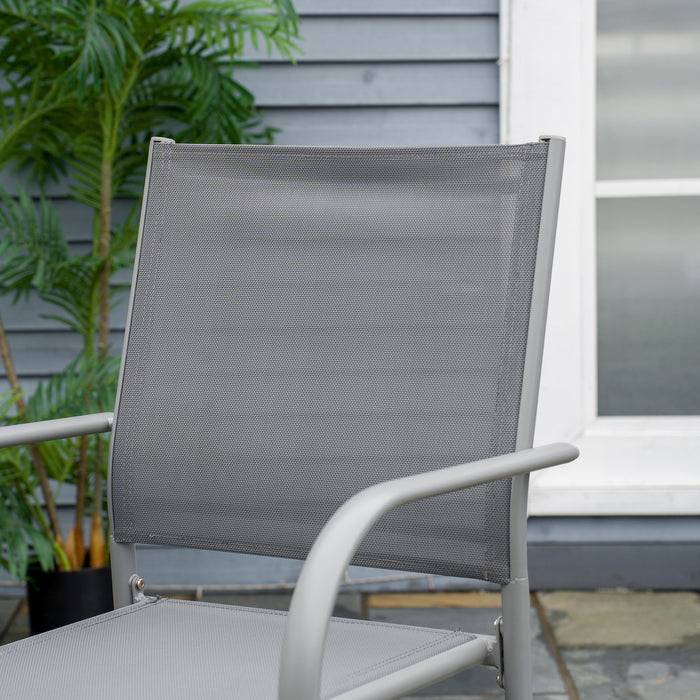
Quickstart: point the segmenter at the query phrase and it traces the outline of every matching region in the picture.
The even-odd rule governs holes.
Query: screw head
[[[134,586],[138,591],[142,591],[145,589],[146,583],[144,579],[142,578],[137,578],[134,582]]]

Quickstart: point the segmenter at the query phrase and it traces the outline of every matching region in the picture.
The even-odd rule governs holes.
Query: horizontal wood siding
[[[400,15],[404,16],[417,15],[449,15],[464,16],[485,14],[490,15],[498,14],[499,0],[295,0],[295,6],[300,15],[306,17],[322,15],[336,16],[357,15],[369,16],[376,15]]]
[[[304,18],[301,27],[302,38],[298,43],[302,52],[297,58],[298,62],[405,61],[441,61],[465,59],[476,60],[492,60],[497,58],[498,20],[496,15],[449,16],[419,15],[404,16],[398,15],[362,16],[309,16]],[[263,48],[257,51],[250,50],[244,56],[266,63],[280,60],[278,55],[267,56]]]
[[[368,61],[329,64],[317,63],[300,64],[291,68],[283,64],[268,64],[246,74],[246,83],[260,102],[268,107],[321,107],[388,106],[392,107],[415,106],[456,106],[469,107],[479,105],[495,106],[498,99],[497,67],[495,62],[458,60],[437,66],[431,63],[414,64],[402,62],[380,64]],[[440,79],[436,81],[436,71]]]
[[[302,20],[300,45],[302,52],[295,67],[259,51],[248,51],[245,56],[259,62],[259,68],[240,70],[240,80],[251,88],[265,112],[265,122],[282,130],[277,137],[278,143],[316,145],[440,145],[498,142],[498,27],[497,2],[482,0],[439,0],[428,2],[321,0],[307,0],[297,3]]]
[[[371,146],[394,146],[409,145],[422,135],[421,141],[445,145],[474,142],[487,143],[496,138],[497,128],[494,122],[497,116],[495,109],[481,108],[421,108],[411,107],[400,111],[394,108],[365,108],[349,110],[329,109],[308,109],[303,112],[295,110],[269,110],[269,120],[283,129],[277,141],[293,144],[352,146],[360,144]]]

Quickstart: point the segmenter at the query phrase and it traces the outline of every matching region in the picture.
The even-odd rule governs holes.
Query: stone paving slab
[[[557,592],[537,594],[552,629],[564,663],[581,700],[700,700],[700,596],[693,592],[638,592],[602,591],[598,592]]]
[[[671,653],[669,649],[629,648],[585,649],[569,649],[562,652],[567,667],[574,681],[581,700],[698,700],[700,696],[700,650],[677,649]]]
[[[15,614],[20,601],[16,599],[0,599],[0,642],[12,619]]]
[[[700,595],[693,592],[631,592],[611,591],[589,592],[559,592],[539,593],[538,597],[554,630],[560,648],[610,647],[614,648],[626,646],[643,647],[673,647],[700,648]],[[696,697],[700,698],[700,687]]]
[[[29,623],[27,607],[25,602],[17,599],[0,599],[0,617],[2,617],[0,628],[0,644],[5,644],[25,638],[29,636]]]
[[[504,696],[503,690],[495,694],[467,695],[443,695],[417,696],[407,696],[402,700],[495,700],[499,699],[503,700]],[[570,700],[569,694],[545,694],[533,693],[533,700]]]

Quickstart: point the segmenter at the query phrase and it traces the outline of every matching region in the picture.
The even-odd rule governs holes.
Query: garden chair
[[[368,149],[179,144],[157,137],[151,146],[117,402],[114,412],[0,429],[0,445],[10,445],[111,430],[109,497],[115,611],[0,648],[0,697],[278,698],[284,700],[396,698],[478,664],[493,666],[509,700],[530,699],[529,602],[526,556],[527,473],[574,459],[578,450],[562,443],[531,449],[564,148],[563,138],[544,137],[537,143],[465,147]],[[502,585],[502,613],[491,636],[330,617],[339,585],[349,563],[479,579]],[[136,565],[134,542],[306,558],[288,613],[145,596]]]

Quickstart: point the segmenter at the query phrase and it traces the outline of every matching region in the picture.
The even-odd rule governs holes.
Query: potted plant
[[[291,60],[299,21],[289,0],[238,0],[202,1],[181,5],[175,0],[0,0],[0,91],[0,165],[22,166],[41,186],[47,178],[68,177],[74,200],[93,209],[92,246],[86,254],[73,253],[51,202],[42,196],[37,205],[24,189],[0,193],[0,294],[12,294],[13,302],[34,295],[55,309],[50,317],[81,335],[81,350],[72,362],[27,398],[18,379],[4,327],[0,317],[0,352],[12,390],[3,400],[2,416],[11,421],[41,420],[110,409],[114,402],[118,361],[108,354],[109,312],[119,288],[112,284],[113,273],[132,264],[136,237],[136,210],[116,225],[111,217],[114,197],[139,197],[149,137],[163,131],[179,140],[211,142],[271,142],[274,130],[263,126],[252,94],[234,78],[236,68],[252,64],[240,60],[245,40],[263,44]],[[42,571],[76,572],[86,567],[101,568],[107,563],[104,480],[106,473],[106,437],[93,436],[2,450],[0,454],[0,564],[18,578],[24,578],[31,557]],[[67,483],[76,484],[75,522],[63,533],[56,508],[56,491]],[[82,526],[86,513],[92,513],[89,533]]]

